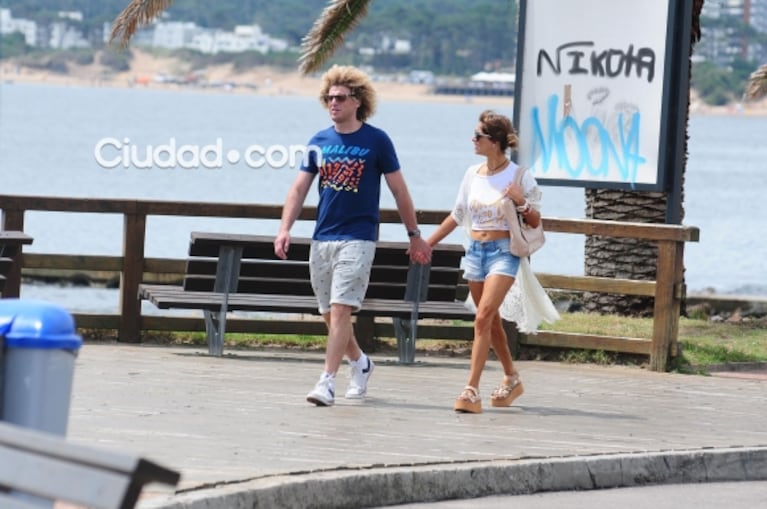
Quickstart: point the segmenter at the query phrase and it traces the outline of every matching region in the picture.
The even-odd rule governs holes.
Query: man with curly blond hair
[[[414,263],[429,263],[432,249],[421,237],[412,200],[400,168],[393,142],[384,131],[367,123],[367,119],[375,113],[376,95],[368,75],[353,66],[334,66],[323,75],[320,101],[328,111],[333,125],[320,131],[311,138],[308,145],[321,147],[321,157],[313,151],[295,179],[287,195],[278,234],[274,242],[275,255],[285,260],[290,246],[290,230],[298,217],[314,178],[319,174],[319,201],[309,260],[312,286],[318,301],[318,307],[328,327],[328,334],[324,370],[315,386],[307,395],[307,401],[318,406],[332,406],[335,401],[335,376],[346,354],[351,368],[351,379],[345,397],[351,399],[364,399],[367,393],[367,385],[375,364],[360,348],[353,332],[352,313],[360,309],[367,289],[378,236],[381,182],[382,175],[393,196],[410,240],[409,255]]]

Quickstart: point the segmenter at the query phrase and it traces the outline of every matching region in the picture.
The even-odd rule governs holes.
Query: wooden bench
[[[20,255],[23,245],[31,244],[34,239],[20,231],[6,230],[0,230],[0,295],[5,298],[19,296],[21,273]]]
[[[180,479],[179,473],[142,458],[70,443],[61,437],[0,422],[0,507],[7,509],[29,509],[53,506],[53,501],[100,509],[126,509],[135,507],[144,486],[150,483],[160,483],[176,487]]]
[[[272,236],[224,234],[193,232],[191,240],[183,287],[175,285],[140,285],[140,298],[148,300],[159,308],[203,309],[205,317],[209,351],[213,355],[222,355],[227,311],[253,311],[296,314],[318,314],[317,303],[310,284],[308,259],[311,240],[306,238],[292,238],[288,261],[279,260],[274,254]],[[413,363],[418,319],[474,320],[474,314],[467,310],[457,291],[462,280],[459,265],[465,249],[459,245],[440,245],[434,250],[431,264],[427,266],[411,264],[406,253],[409,243],[378,242],[369,285],[362,310],[356,314],[356,336],[363,346],[370,345],[373,338],[375,317],[394,317],[400,362]]]

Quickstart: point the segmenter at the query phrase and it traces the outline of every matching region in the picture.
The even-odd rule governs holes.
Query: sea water
[[[281,204],[295,175],[295,166],[270,167],[256,148],[304,146],[314,132],[330,125],[326,110],[312,97],[136,88],[108,88],[8,83],[0,84],[0,194],[209,202]],[[690,292],[714,291],[721,294],[767,295],[767,265],[763,263],[767,247],[761,235],[767,213],[767,146],[764,142],[767,118],[741,115],[691,116],[689,154],[684,192],[685,224],[701,228],[700,242],[685,245],[685,278]],[[371,123],[388,131],[393,141],[417,209],[450,210],[466,166],[479,161],[470,140],[480,111],[494,105],[486,103],[382,100]],[[121,255],[122,223],[121,215],[28,212],[24,230],[36,239],[27,252],[74,254]],[[150,217],[147,224],[146,257],[185,258],[191,230],[207,230],[268,234],[276,232],[275,221],[215,218]],[[118,308],[116,290],[62,288],[54,285],[24,285],[21,296],[66,302],[72,311],[104,311]],[[535,271],[575,275],[583,274],[583,237],[575,235],[550,234],[546,247],[535,256]],[[134,150],[139,164],[146,150],[164,146],[214,147],[196,167],[181,160],[166,168],[137,168],[141,164],[113,165],[124,154]],[[585,218],[584,189],[547,186],[543,187],[543,215],[552,217]],[[383,225],[381,235],[383,240],[403,240],[402,225]],[[385,188],[380,199],[383,208],[395,208],[391,194]],[[297,224],[293,235],[310,235],[311,224]],[[507,99],[494,108],[512,117],[514,113]],[[305,203],[317,204],[314,188]],[[193,152],[186,151],[185,161],[195,163]],[[457,231],[447,241],[462,242]],[[229,154],[240,156],[235,164],[227,160]],[[221,162],[211,156],[218,151],[224,156]],[[426,236],[435,226],[422,226]],[[250,162],[244,156],[251,150]]]

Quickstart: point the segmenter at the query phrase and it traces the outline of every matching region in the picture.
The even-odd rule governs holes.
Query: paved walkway
[[[480,387],[487,408],[481,415],[454,414],[452,404],[468,373],[468,360],[418,356],[415,366],[399,366],[394,358],[372,356],[377,365],[365,402],[338,399],[335,408],[316,408],[303,399],[322,369],[322,354],[228,350],[223,358],[213,358],[194,348],[87,344],[80,351],[76,365],[68,438],[75,442],[142,455],[182,472],[180,495],[149,485],[142,507],[229,507],[236,502],[251,507],[357,507],[418,502],[423,500],[557,489],[580,489],[670,481],[767,480],[767,382],[761,380],[657,373],[630,367],[604,367],[525,361],[517,363],[527,391],[511,409],[489,407],[490,388],[501,378],[499,363],[490,360]],[[371,499],[363,499],[351,486],[368,487]],[[336,389],[341,396],[346,390],[346,377],[340,375]]]

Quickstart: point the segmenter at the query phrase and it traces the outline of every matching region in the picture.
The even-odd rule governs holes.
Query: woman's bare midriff
[[[508,239],[510,235],[508,230],[472,230],[470,233],[470,237],[474,240],[482,242],[497,240],[502,239]]]

